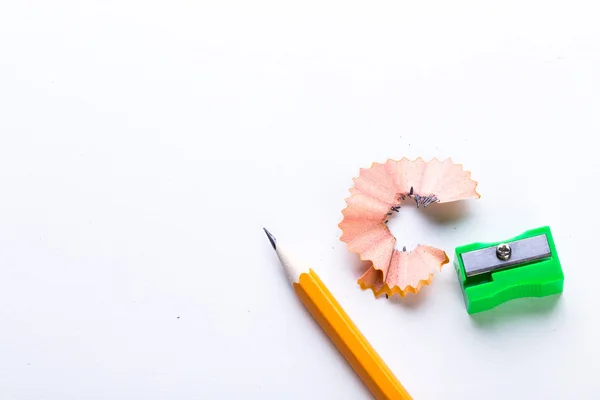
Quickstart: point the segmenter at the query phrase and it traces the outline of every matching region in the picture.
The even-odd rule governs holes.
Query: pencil
[[[395,400],[408,400],[412,398],[356,326],[324,284],[313,270],[296,259],[287,250],[277,243],[275,238],[267,229],[263,228],[273,248],[277,254],[289,280],[293,287],[295,292],[301,301],[322,328],[376,399]]]

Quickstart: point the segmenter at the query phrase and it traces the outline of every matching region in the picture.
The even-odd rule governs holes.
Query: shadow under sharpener
[[[471,314],[489,310],[503,303],[514,299],[528,297],[543,297],[563,292],[564,277],[550,228],[546,226],[526,231],[520,235],[505,241],[493,243],[474,243],[456,247],[454,264],[462,290],[467,312]]]

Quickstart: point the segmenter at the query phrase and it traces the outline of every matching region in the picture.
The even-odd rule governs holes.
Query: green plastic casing
[[[494,243],[474,243],[457,247],[455,251],[455,257],[454,264],[463,293],[467,311],[470,315],[491,309],[503,303],[514,299],[526,297],[542,297],[563,292],[564,276],[550,228],[546,226],[526,231],[520,235],[510,239]],[[466,276],[462,258],[464,253],[489,247],[495,247],[500,244],[540,235],[545,233],[550,249],[550,257],[527,262],[504,269],[470,277]]]

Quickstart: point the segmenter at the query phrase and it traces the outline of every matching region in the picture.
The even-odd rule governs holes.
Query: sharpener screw
[[[498,245],[496,251],[497,258],[504,261],[508,260],[511,256],[511,247],[507,244],[503,243],[503,244]]]

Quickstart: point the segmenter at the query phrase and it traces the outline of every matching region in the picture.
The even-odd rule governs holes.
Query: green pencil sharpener
[[[474,243],[456,247],[454,264],[463,293],[467,312],[473,314],[491,309],[503,303],[514,299],[526,297],[541,297],[561,293],[563,289],[564,276],[550,228],[546,226],[526,231],[520,235],[502,242],[490,243]]]

